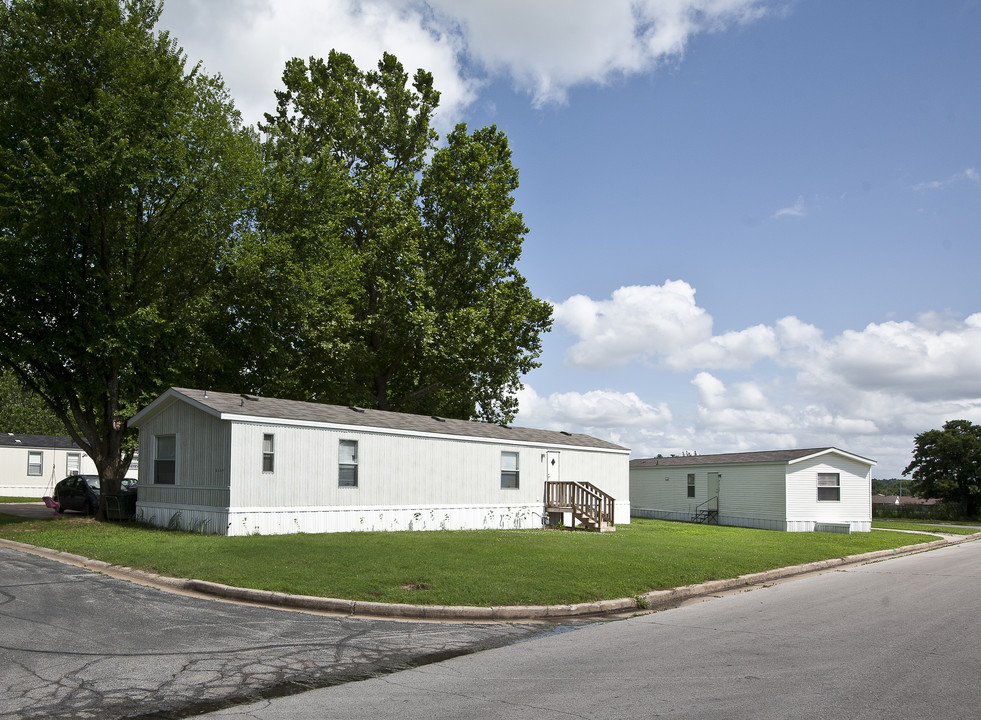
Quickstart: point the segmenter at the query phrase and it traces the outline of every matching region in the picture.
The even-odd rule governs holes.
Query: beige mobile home
[[[701,522],[796,532],[819,531],[850,532],[871,530],[871,471],[874,461],[831,447],[824,448],[641,459],[630,461],[630,493],[633,515],[642,517]]]
[[[571,518],[571,511],[581,512],[583,498],[604,500],[609,511],[602,524],[629,523],[628,449],[590,436],[382,411],[195,390],[171,388],[130,420],[139,430],[140,455],[138,516],[155,524],[229,535],[392,530],[418,530],[540,527],[548,516]]]
[[[0,437],[0,495],[38,498],[51,494],[54,484],[68,475],[77,474],[96,474],[94,462],[69,437],[49,436],[2,433]]]

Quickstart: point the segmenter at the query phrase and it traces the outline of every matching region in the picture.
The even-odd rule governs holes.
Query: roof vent
[[[365,411],[365,409],[352,405],[347,407],[351,410],[355,412],[362,413],[366,412]]]
[[[440,422],[445,422],[447,421],[443,418],[436,416],[431,416],[432,419],[437,421]]]
[[[240,397],[242,398],[241,402],[241,406],[244,406],[246,401],[257,402],[259,398],[253,397],[248,396],[250,395],[245,394],[241,394]]]
[[[571,437],[572,433],[562,430],[564,431],[560,431],[561,434]]]

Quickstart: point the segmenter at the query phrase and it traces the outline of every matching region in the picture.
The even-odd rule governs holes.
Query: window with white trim
[[[264,434],[262,445],[262,472],[271,474],[274,470],[274,434]]]
[[[338,474],[338,487],[358,487],[358,441],[354,440],[339,440],[339,447]]]
[[[840,501],[840,477],[839,473],[818,473],[817,480],[817,500],[820,502],[836,502]]]
[[[695,474],[690,472],[687,476],[687,498],[695,498],[696,494],[695,489]]]
[[[42,451],[28,451],[28,465],[27,474],[30,476],[40,476],[43,472],[43,455]]]
[[[66,468],[68,476],[80,474],[81,457],[80,453],[70,453],[72,452],[66,454]]]
[[[501,456],[501,487],[506,488],[515,489],[519,488],[519,452],[502,451]]]
[[[155,437],[154,472],[153,483],[158,484],[176,484],[176,435],[160,435]]]

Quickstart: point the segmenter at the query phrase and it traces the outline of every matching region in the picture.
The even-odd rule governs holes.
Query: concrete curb
[[[626,612],[663,609],[693,598],[756,586],[799,575],[820,572],[912,554],[979,539],[981,532],[967,536],[949,537],[909,546],[820,561],[664,590],[655,590],[639,596],[568,605],[536,606],[433,606],[383,603],[297,595],[230,586],[203,580],[168,577],[67,553],[0,538],[0,546],[44,557],[71,565],[167,590],[190,592],[237,602],[344,615],[412,620],[477,621],[557,620],[563,618],[606,615]]]

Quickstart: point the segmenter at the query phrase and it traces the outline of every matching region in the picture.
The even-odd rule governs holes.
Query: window
[[[80,474],[80,453],[67,453],[67,460],[66,467],[68,476]]]
[[[154,466],[154,484],[175,484],[176,478],[176,435],[162,435],[155,438],[156,444]]]
[[[43,461],[43,453],[40,451],[28,451],[28,467],[27,474],[30,476],[38,476],[42,475]]]
[[[339,458],[338,487],[358,487],[358,441],[352,440],[339,440]]]
[[[836,502],[840,501],[840,477],[838,473],[819,473],[817,477],[817,501],[831,501]]]
[[[271,473],[274,469],[274,434],[264,434],[262,446],[262,471],[265,473]]]
[[[695,498],[696,495],[695,490],[695,474],[691,473],[687,475],[687,498]]]
[[[519,453],[505,451],[501,453],[501,488],[519,488]]]

